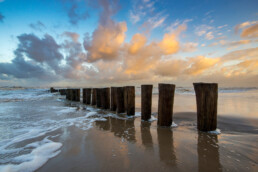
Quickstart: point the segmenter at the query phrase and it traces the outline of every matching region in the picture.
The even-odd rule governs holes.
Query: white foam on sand
[[[176,123],[175,124],[173,120],[171,127],[173,128],[178,126]]]
[[[208,133],[217,135],[221,134],[221,130],[219,129],[217,129],[213,131],[208,131]]]
[[[62,143],[56,142],[51,141],[48,137],[53,138],[48,134],[60,128],[66,127],[73,126],[77,127],[83,130],[87,130],[93,127],[93,123],[96,121],[104,121],[106,120],[102,114],[98,114],[95,110],[88,108],[85,114],[80,106],[78,111],[78,107],[54,107],[49,107],[48,111],[52,113],[52,117],[37,121],[23,121],[20,123],[17,121],[16,125],[19,126],[12,132],[19,133],[17,135],[0,141],[0,156],[5,158],[0,158],[0,171],[33,171],[39,168],[47,162],[51,158],[59,154]],[[33,141],[45,137],[43,140],[34,142]],[[23,145],[24,142],[29,142],[25,145]]]
[[[152,116],[151,117],[148,121],[151,122],[156,121],[158,119],[156,117]]]
[[[21,155],[14,158],[12,161],[17,163],[19,164],[14,164],[0,165],[0,171],[7,172],[29,172],[34,171],[39,168],[44,164],[51,158],[55,157],[56,156],[62,151],[59,150],[63,144],[55,142],[45,139],[41,142],[37,142],[27,145],[27,147],[36,147],[30,153]]]

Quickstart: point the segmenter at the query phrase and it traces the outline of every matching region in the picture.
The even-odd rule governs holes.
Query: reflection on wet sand
[[[167,165],[172,167],[176,166],[176,161],[177,161],[174,149],[173,136],[173,131],[169,128],[164,128],[158,127],[157,130],[158,141],[159,147],[159,152],[160,160],[164,162]]]
[[[135,128],[134,123],[135,119],[134,118],[126,120],[118,119],[110,117],[109,117],[105,119],[107,119],[107,121],[96,121],[96,126],[103,130],[107,131],[109,130],[114,133],[114,135],[121,138],[126,140],[130,142],[136,142],[135,132]]]
[[[199,132],[198,135],[198,160],[199,172],[212,171],[222,171],[222,167],[220,163],[219,149],[218,142],[218,137],[217,135],[213,135],[206,133]]]
[[[141,132],[142,144],[144,145],[147,150],[153,150],[153,143],[151,134],[150,129],[151,123],[147,122],[141,122]]]

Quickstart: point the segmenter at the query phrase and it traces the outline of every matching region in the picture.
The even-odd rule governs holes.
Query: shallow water
[[[68,137],[71,136],[71,131],[67,128],[74,127],[85,134],[86,133],[100,121],[108,122],[112,119],[127,120],[131,120],[124,116],[118,116],[109,112],[104,112],[99,109],[84,105],[80,103],[67,101],[64,96],[60,96],[58,93],[52,94],[45,89],[4,89],[0,90],[0,171],[34,171],[46,163],[49,159],[61,154]],[[220,116],[224,117],[240,117],[246,119],[258,119],[258,93],[257,89],[250,89],[246,91],[229,91],[220,93],[219,98],[218,111]],[[174,112],[194,112],[196,111],[194,94],[190,91],[188,95],[184,92],[175,94]],[[180,122],[178,128],[172,130],[179,131],[183,128],[184,124],[193,126],[191,129],[195,128],[196,123],[192,121],[184,123],[187,118]],[[123,130],[115,134],[121,134],[132,139],[135,137],[129,131]],[[221,137],[226,133],[233,132],[234,127],[237,128],[239,123],[230,128],[223,128]],[[157,108],[158,97],[155,93],[153,96],[153,113]],[[157,127],[154,125],[156,116],[153,120],[151,127],[153,137],[155,138]],[[139,112],[140,106],[140,97],[136,96],[136,107]],[[201,136],[197,132],[193,133],[189,130],[191,137],[196,138]],[[256,131],[258,127],[256,123],[247,123],[255,129],[251,131]],[[241,151],[248,148],[236,142],[235,147],[241,145]],[[225,139],[235,138],[231,135],[226,134]],[[248,133],[246,126],[243,126],[242,132]],[[164,146],[160,146],[159,150],[169,150]],[[148,141],[141,141],[143,145],[138,146],[144,146],[144,142],[148,145]],[[181,133],[175,132],[172,137]],[[160,156],[160,159],[170,158]],[[131,125],[140,125],[137,117],[138,123]],[[141,116],[138,112],[136,117]],[[187,133],[186,130],[180,134]],[[116,129],[119,130],[119,123]],[[171,134],[164,134],[170,137]],[[141,133],[138,128],[137,133]],[[252,159],[253,163],[258,163]],[[257,145],[251,147],[257,148]]]

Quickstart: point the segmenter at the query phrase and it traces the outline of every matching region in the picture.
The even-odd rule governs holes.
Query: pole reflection
[[[222,167],[220,163],[219,152],[218,140],[218,136],[202,132],[199,132],[198,135],[198,149],[197,147],[198,153],[198,160],[199,172],[214,171],[222,171]]]
[[[169,128],[164,128],[158,127],[157,130],[158,140],[159,148],[159,152],[160,160],[164,162],[167,165],[171,167],[177,166],[176,165],[176,157],[174,149],[173,136],[173,131]]]
[[[153,150],[153,143],[151,134],[150,129],[151,123],[149,122],[141,122],[141,135],[142,143],[146,149],[151,150]]]
[[[135,131],[135,124],[134,126],[135,119],[129,119],[125,120],[109,117],[108,116],[107,121],[96,121],[95,123],[98,128],[103,130],[108,131],[110,130],[116,137],[119,137],[124,139],[130,142],[136,142]]]

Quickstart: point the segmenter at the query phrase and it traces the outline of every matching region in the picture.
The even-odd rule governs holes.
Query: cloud
[[[187,19],[180,21],[182,20],[176,19],[176,21],[171,24],[168,26],[167,26],[165,30],[169,32],[172,32],[176,30],[178,26],[183,25],[185,25],[189,22],[193,21],[193,19]]]
[[[36,31],[43,31],[41,30],[46,29],[46,26],[40,21],[35,22],[37,23],[33,23],[29,24],[30,27]]]
[[[130,43],[126,45],[124,49],[128,49],[128,53],[123,53],[124,59],[124,64],[125,72],[127,75],[136,77],[143,76],[155,68],[161,62],[162,58],[177,53],[180,49],[180,45],[178,39],[180,33],[186,29],[186,28],[185,24],[184,26],[180,26],[173,32],[164,34],[163,39],[159,41],[154,41],[147,44],[147,38],[143,35],[139,34],[139,33],[134,35]]]
[[[68,19],[69,17],[69,22],[73,25],[77,25],[80,20],[86,20],[90,16],[86,9],[84,7],[88,6],[87,5],[87,1],[83,0],[72,1],[66,0],[61,0],[64,6],[67,13]]]
[[[88,56],[87,58],[89,62],[93,62],[99,60],[113,60],[117,58],[118,57],[118,53],[121,46],[124,42],[125,38],[125,32],[127,31],[127,27],[125,22],[116,23],[112,22],[107,26],[99,25],[98,27],[93,33],[92,37],[86,37],[84,40],[84,47],[88,52]]]
[[[239,30],[254,24],[257,24],[258,22],[258,21],[248,21],[244,22],[235,26],[235,33],[238,33]]]
[[[158,14],[152,17],[150,17],[142,24],[141,28],[143,28],[147,31],[145,32],[149,32],[156,28],[164,26],[164,23],[168,16],[169,15],[163,15],[163,14],[161,11],[160,13],[156,13]]]
[[[147,41],[146,37],[138,33],[136,34],[132,37],[132,38],[131,42],[129,46],[129,52],[130,54],[134,54],[138,53],[141,48],[145,45]]]
[[[189,63],[190,63],[190,67],[187,69],[186,69],[185,73],[189,75],[199,75],[201,74],[206,70],[212,67],[219,62],[220,59],[218,58],[209,58],[202,56],[198,56],[195,58],[189,58],[188,64]]]
[[[233,41],[229,42],[225,40],[221,40],[217,42],[213,42],[212,44],[208,45],[210,47],[220,45],[224,47],[226,46],[230,48],[234,48],[239,46],[249,44],[253,42],[254,42],[256,41],[249,40],[245,40]]]
[[[219,26],[216,28],[220,29],[224,28],[228,26],[227,24]]]
[[[213,29],[213,27],[208,25],[202,25],[195,27],[195,33],[198,37],[199,36],[207,35],[208,32]]]
[[[194,42],[189,42],[185,43],[182,47],[182,51],[185,52],[193,52],[197,50],[198,43]]]
[[[214,37],[213,32],[208,32],[205,36],[206,39],[208,40],[212,40]]]
[[[229,46],[235,47],[236,46],[248,44],[252,42],[251,40],[240,40],[238,41],[233,41],[227,44]]]
[[[160,61],[156,67],[153,71],[155,75],[167,77],[177,77],[182,74],[183,74],[183,72],[188,66],[185,60],[179,60],[175,59],[177,60],[168,60]]]
[[[63,35],[68,37],[75,42],[78,42],[78,40],[80,36],[80,35],[74,32],[64,32]]]
[[[176,35],[172,33],[173,34],[165,34],[162,41],[158,44],[159,46],[163,51],[165,55],[173,54],[174,53],[178,52],[179,48],[179,43],[176,39]]]
[[[55,41],[53,37],[47,34],[46,33],[42,39],[41,39],[36,36],[33,34],[23,34],[17,37],[19,41],[20,42],[16,51],[17,53],[22,54],[23,54],[28,58],[43,65],[44,64],[48,65],[52,68],[56,70],[58,69],[58,65],[59,61],[63,59],[62,55],[59,51],[60,47]]]
[[[121,22],[117,23],[112,20],[111,16],[115,14],[119,8],[119,5],[115,4],[118,2],[114,1],[100,0],[99,3],[102,9],[100,16],[99,24],[95,31],[93,32],[92,36],[86,35],[84,41],[84,47],[86,51],[87,49],[87,58],[88,62],[92,62],[100,60],[113,60],[118,58],[120,48],[124,42],[125,38],[125,33],[127,30],[127,26],[125,22]]]
[[[255,24],[247,28],[243,29],[242,34],[241,32],[241,37],[247,37],[254,38],[258,37],[258,24]]]
[[[135,24],[140,21],[140,15],[138,14],[136,14],[131,11],[130,12],[129,14],[130,20],[133,24]]]
[[[13,59],[11,63],[0,63],[0,74],[6,76],[5,79],[9,79],[10,77],[21,78],[32,78],[45,79],[49,80],[53,79],[52,75],[39,65],[35,64],[31,61],[25,61],[23,57],[17,56],[17,57]]]
[[[51,80],[57,77],[51,70],[58,70],[58,62],[63,59],[62,55],[58,52],[59,46],[50,35],[46,35],[41,39],[32,34],[23,34],[17,37],[19,42],[17,49],[14,51],[15,57],[11,63],[0,63],[0,73],[3,77],[4,74],[7,78],[13,77],[18,78],[35,78],[47,80]]]
[[[5,18],[0,11],[0,22],[3,22],[4,18]]]

